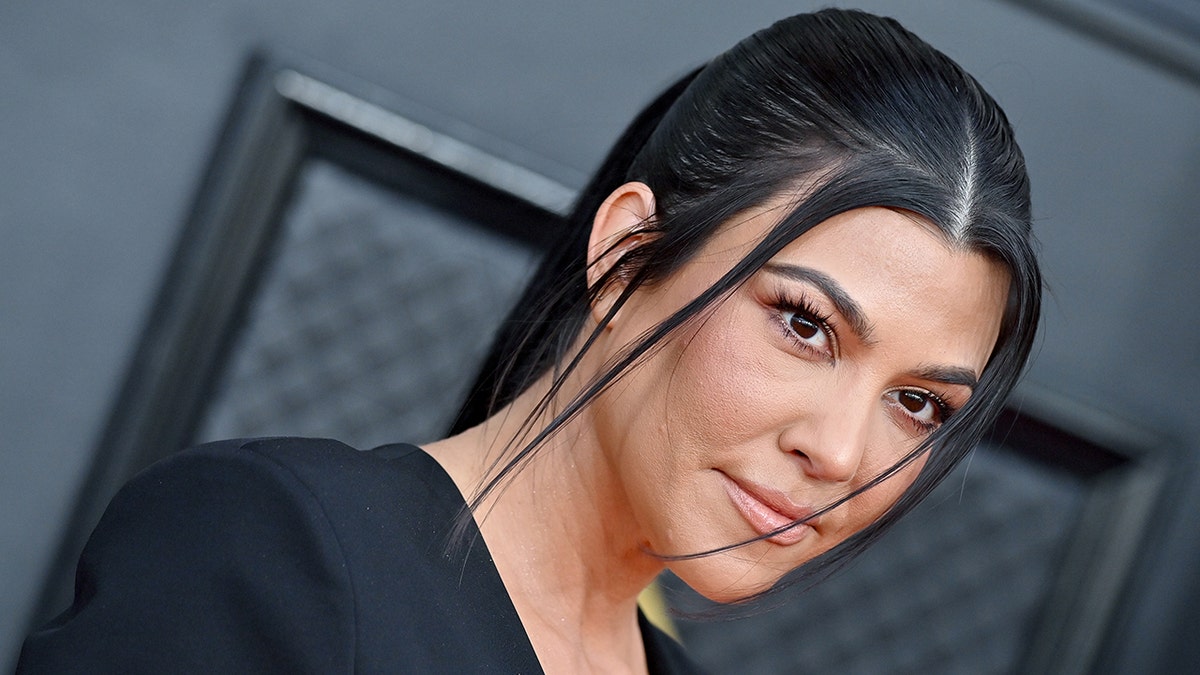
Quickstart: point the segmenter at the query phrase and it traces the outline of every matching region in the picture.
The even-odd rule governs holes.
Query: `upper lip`
[[[774,488],[743,477],[735,477],[722,472],[748,494],[778,513],[794,521],[802,521],[811,517],[815,510],[796,503],[783,492]],[[815,519],[805,522],[810,526],[815,525]]]

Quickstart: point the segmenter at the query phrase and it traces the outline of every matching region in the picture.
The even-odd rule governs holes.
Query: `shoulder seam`
[[[292,467],[246,442],[239,447],[243,450],[248,451],[284,471],[298,484],[302,487],[319,510],[327,528],[332,534],[342,561],[342,572],[346,579],[351,591],[353,631],[354,638],[353,665],[356,673],[360,645],[359,616],[359,593],[347,559],[346,550],[338,531],[328,513],[323,502],[312,488],[310,484],[299,475]],[[266,439],[248,439],[252,440],[268,440]]]

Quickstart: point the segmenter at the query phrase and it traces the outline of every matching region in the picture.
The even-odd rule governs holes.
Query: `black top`
[[[390,445],[362,453],[336,441],[280,438],[212,443],[177,454],[140,474],[116,495],[87,544],[78,564],[74,605],[50,624],[26,638],[17,673],[187,672],[390,673],[539,673],[542,669],[484,543],[472,526],[460,551],[447,552],[447,533],[466,504],[456,486],[436,461],[413,445]],[[639,616],[651,673],[695,672],[678,645]]]

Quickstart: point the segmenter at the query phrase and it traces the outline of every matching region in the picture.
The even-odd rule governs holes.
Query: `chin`
[[[694,591],[711,601],[724,604],[736,603],[767,591],[798,564],[786,566],[764,561],[764,556],[752,545],[712,556],[677,562],[670,565],[671,571]]]
[[[710,586],[690,583],[685,578],[685,582],[694,591],[708,600],[720,604],[733,604],[745,601],[769,590],[774,584],[773,582],[759,585],[753,585],[739,584],[719,586]]]

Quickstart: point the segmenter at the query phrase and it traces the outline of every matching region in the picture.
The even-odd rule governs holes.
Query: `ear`
[[[589,288],[594,286],[622,257],[645,241],[649,234],[639,231],[654,219],[656,208],[654,194],[646,184],[639,182],[630,182],[622,185],[612,192],[599,208],[594,218],[588,246],[586,278]],[[606,316],[623,285],[616,282],[593,304],[592,315],[598,321]]]

